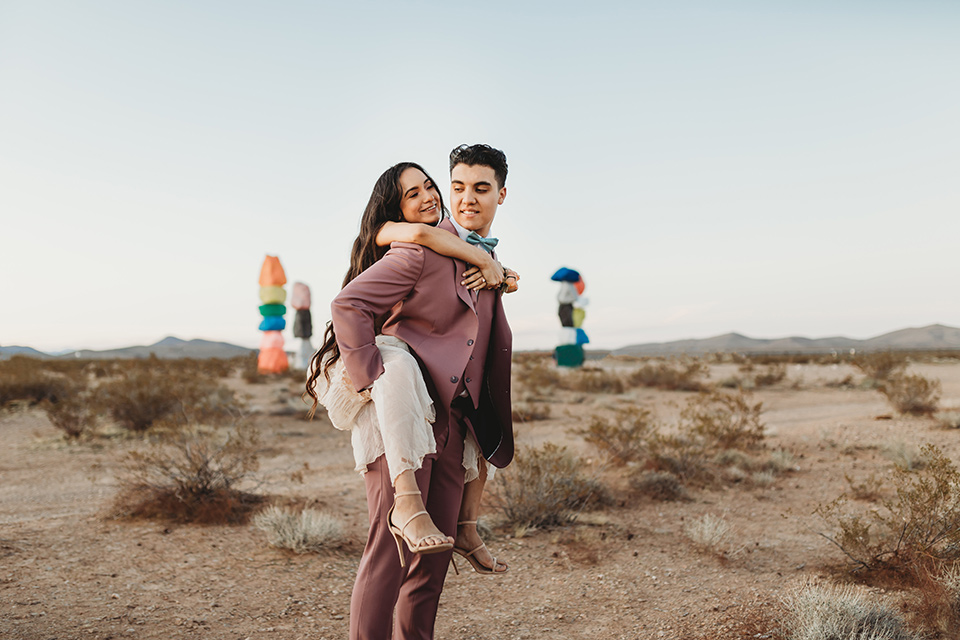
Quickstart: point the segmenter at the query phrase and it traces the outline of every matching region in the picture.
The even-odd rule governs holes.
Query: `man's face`
[[[482,236],[488,236],[498,206],[504,202],[507,188],[498,188],[494,169],[484,165],[468,165],[460,163],[451,170],[451,203],[453,217],[465,229],[476,232]]]

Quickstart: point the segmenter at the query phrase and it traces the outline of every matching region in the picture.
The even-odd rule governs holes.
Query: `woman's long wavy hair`
[[[400,176],[406,169],[413,168],[420,170],[435,185],[434,181],[420,165],[410,162],[401,162],[388,169],[377,179],[361,219],[359,234],[353,244],[349,268],[342,283],[343,288],[383,256],[390,247],[381,247],[376,244],[376,236],[387,221],[404,222],[400,206],[402,197]],[[316,410],[319,402],[314,386],[318,376],[322,374],[329,381],[328,369],[340,358],[340,353],[332,321],[327,323],[322,346],[312,358],[309,377],[306,383],[306,394],[314,401],[309,413],[311,417]],[[437,193],[442,215],[446,215],[447,211],[438,188]],[[381,317],[376,320],[376,330],[378,334],[386,317]]]

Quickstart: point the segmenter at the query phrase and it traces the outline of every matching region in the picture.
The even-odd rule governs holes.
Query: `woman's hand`
[[[484,252],[485,256],[478,265],[471,268],[463,274],[463,284],[469,289],[477,291],[484,289],[498,288],[504,281],[504,270],[500,263]]]
[[[504,282],[506,286],[503,293],[511,293],[517,291],[519,287],[519,274],[513,270],[508,268],[504,268]]]

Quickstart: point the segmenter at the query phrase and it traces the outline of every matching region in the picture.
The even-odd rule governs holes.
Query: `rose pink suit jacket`
[[[514,453],[510,388],[512,335],[503,310],[500,292],[480,291],[478,303],[493,314],[483,376],[478,379],[470,378],[466,370],[477,366],[470,361],[485,355],[474,352],[474,344],[487,341],[478,337],[478,316],[470,292],[460,282],[467,267],[464,262],[441,255],[416,244],[394,243],[384,256],[345,287],[331,304],[332,318],[345,367],[358,391],[371,385],[383,372],[382,358],[375,342],[375,321],[378,316],[391,312],[382,329],[383,334],[395,336],[407,343],[421,362],[431,380],[435,401],[450,407],[460,389],[466,388],[474,402],[474,411],[466,417],[486,459],[499,468],[509,465]],[[445,219],[439,227],[456,234],[453,224]]]

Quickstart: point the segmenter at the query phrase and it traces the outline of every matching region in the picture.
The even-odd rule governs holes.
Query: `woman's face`
[[[399,179],[401,194],[400,208],[404,221],[412,223],[418,223],[435,224],[441,217],[440,198],[436,187],[433,183],[423,172],[410,166],[402,172]]]

